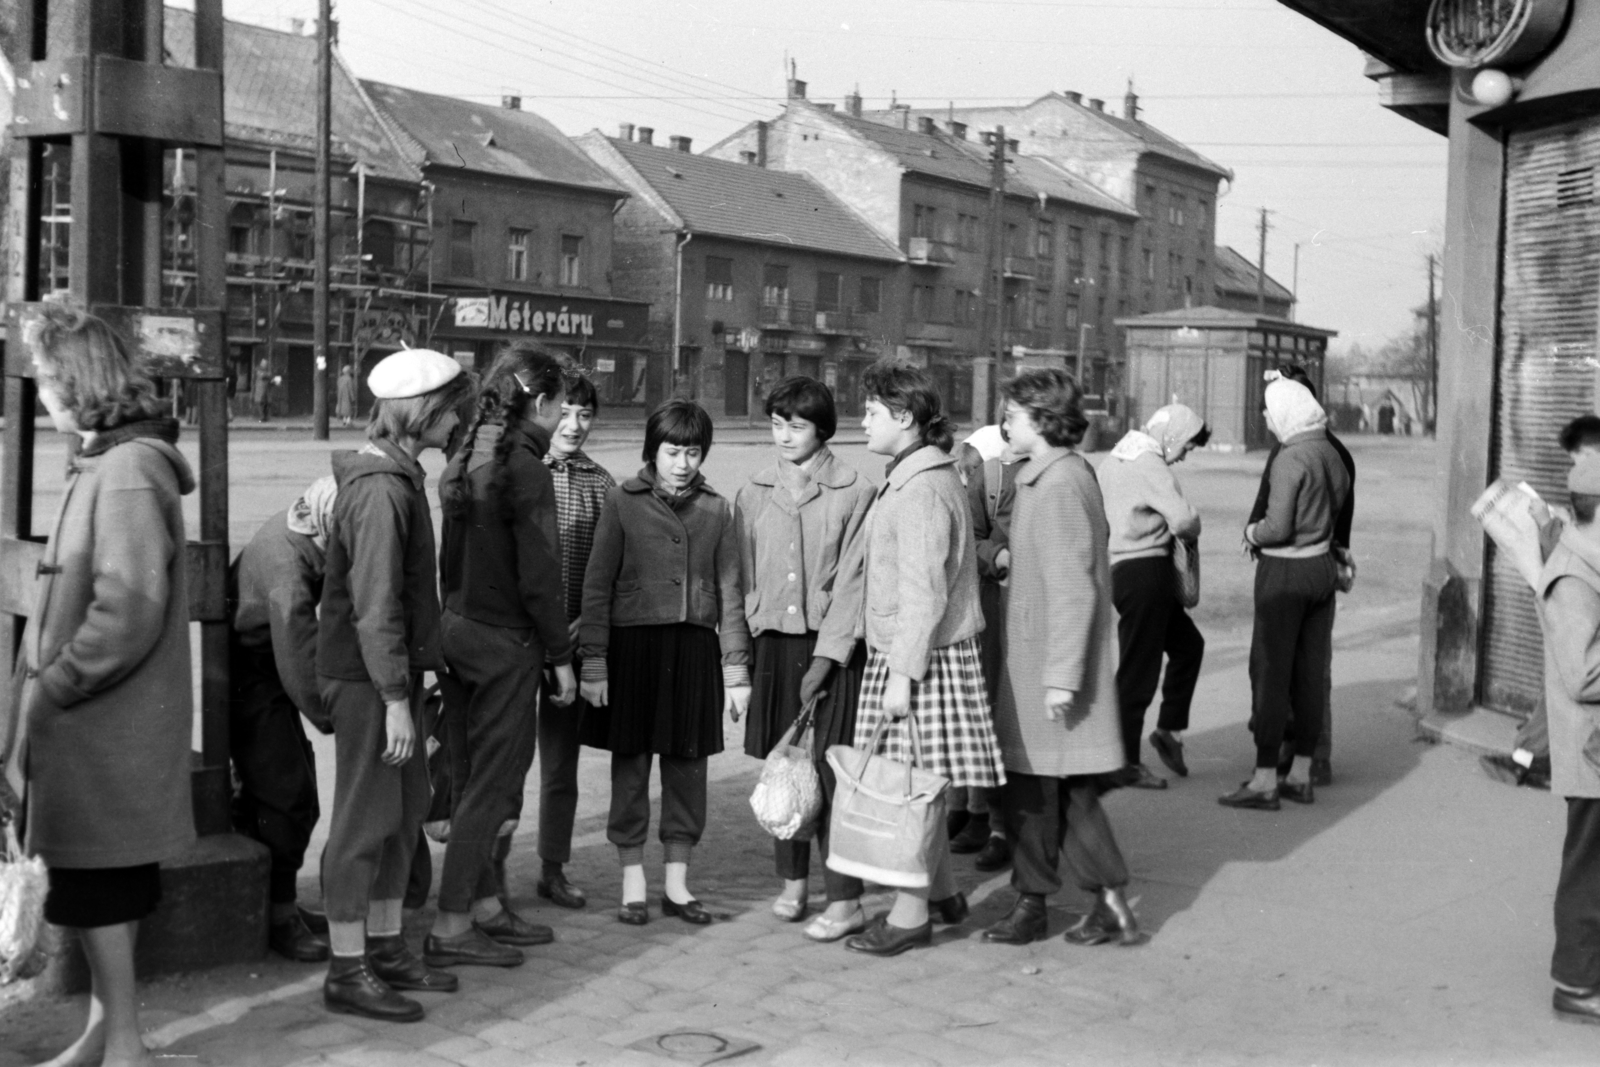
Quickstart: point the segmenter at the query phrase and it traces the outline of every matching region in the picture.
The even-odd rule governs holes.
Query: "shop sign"
[[[615,371],[616,367],[616,361],[612,358],[596,358],[594,362],[594,369],[596,373],[611,373]]]
[[[527,335],[556,340],[603,343],[610,342],[636,344],[646,341],[648,308],[644,305],[623,305],[603,300],[563,300],[552,297],[507,293],[496,293],[483,296],[460,296],[453,299],[452,324],[458,330],[490,331]]]

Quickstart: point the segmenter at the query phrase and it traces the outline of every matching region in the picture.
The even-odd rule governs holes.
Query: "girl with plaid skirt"
[[[881,754],[948,778],[953,786],[992,787],[1005,782],[982,669],[978,634],[983,630],[974,535],[964,487],[950,453],[954,438],[940,398],[925,370],[907,364],[883,359],[863,373],[862,387],[867,399],[862,423],[871,452],[891,457],[885,482],[868,517],[865,538],[865,632],[869,654],[858,703],[855,745],[866,746],[884,719],[890,719]],[[929,856],[930,887],[899,890],[892,908],[845,943],[852,950],[885,957],[931,943],[930,909],[948,924],[964,920],[968,904],[954,884],[947,837],[938,835],[935,855]]]

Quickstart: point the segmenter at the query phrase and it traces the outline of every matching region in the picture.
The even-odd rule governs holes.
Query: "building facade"
[[[1258,313],[1281,319],[1294,319],[1295,296],[1292,291],[1268,275],[1263,278],[1258,266],[1230,246],[1218,245],[1214,250],[1213,265],[1213,304],[1218,307],[1249,313]]]

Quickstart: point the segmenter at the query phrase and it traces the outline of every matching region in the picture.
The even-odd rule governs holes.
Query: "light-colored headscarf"
[[[337,494],[337,484],[333,475],[328,475],[314,481],[288,510],[287,525],[291,531],[312,538],[319,548],[326,549],[328,535],[332,527],[333,510]]]
[[[1205,422],[1195,411],[1183,404],[1171,404],[1161,408],[1150,417],[1143,430],[1130,430],[1111,451],[1111,457],[1124,461],[1131,461],[1146,453],[1158,455],[1168,464],[1206,426]]]
[[[1326,412],[1307,387],[1295,381],[1280,377],[1268,382],[1265,389],[1265,402],[1270,428],[1281,442],[1307,431],[1327,428]]]

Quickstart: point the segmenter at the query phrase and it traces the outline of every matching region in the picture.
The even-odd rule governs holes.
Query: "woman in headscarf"
[[[1319,738],[1327,699],[1337,564],[1330,552],[1338,515],[1350,488],[1350,475],[1326,435],[1326,414],[1305,386],[1272,373],[1265,391],[1266,424],[1282,445],[1269,476],[1269,497],[1265,517],[1244,527],[1244,540],[1260,552],[1255,581],[1255,619],[1250,661],[1252,689],[1252,726],[1257,752],[1253,777],[1218,802],[1236,808],[1278,810],[1281,796],[1299,803],[1312,803],[1311,762]],[[1292,718],[1294,757],[1286,778],[1278,779],[1279,752]]]
[[[1168,661],[1157,728],[1150,736],[1152,746],[1168,768],[1180,776],[1187,776],[1181,735],[1188,725],[1190,704],[1203,660],[1204,639],[1178,598],[1173,560],[1175,538],[1197,541],[1202,526],[1199,514],[1186,499],[1170,467],[1209,441],[1210,429],[1198,414],[1180,403],[1160,408],[1141,430],[1129,430],[1097,471],[1110,529],[1109,548],[1113,597],[1118,615],[1119,659],[1116,682],[1129,785],[1163,790],[1168,783],[1144,765],[1140,753],[1145,714],[1161,676],[1163,655]]]

